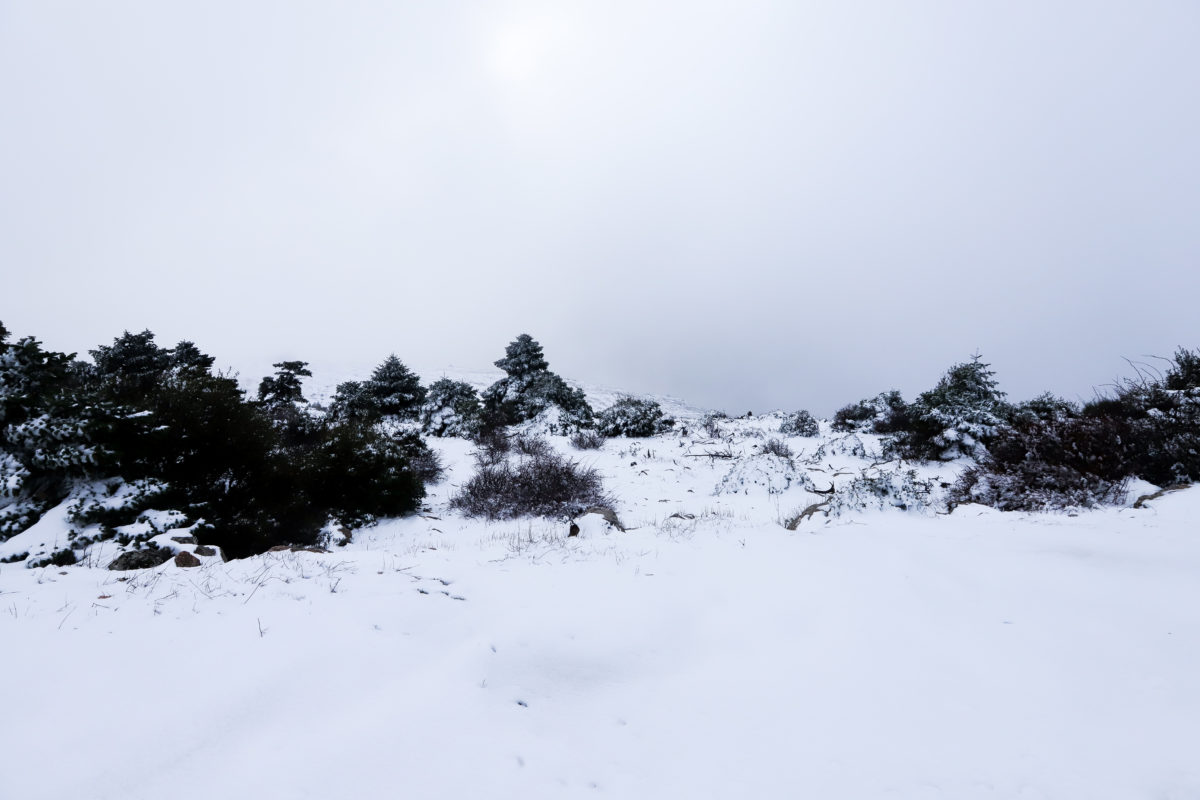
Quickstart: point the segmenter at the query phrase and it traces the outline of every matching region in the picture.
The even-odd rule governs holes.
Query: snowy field
[[[329,553],[281,552],[233,562],[121,572],[99,569],[112,555],[97,551],[80,566],[30,570],[19,564],[0,565],[0,680],[6,688],[0,719],[0,799],[521,797],[1040,798],[1200,798],[1200,495],[1192,488],[1134,507],[1066,514],[1016,515],[965,505],[950,515],[894,510],[815,515],[790,532],[780,523],[872,466],[872,451],[838,438],[791,439],[793,462],[758,453],[779,420],[727,420],[715,439],[693,430],[649,440],[609,440],[601,451],[573,452],[562,438],[553,445],[602,471],[627,532],[585,520],[583,536],[568,539],[565,521],[482,523],[447,512],[446,499],[472,471],[468,442],[434,441],[450,470],[421,515],[364,529]],[[0,547],[0,555],[56,545],[64,529],[61,511]]]

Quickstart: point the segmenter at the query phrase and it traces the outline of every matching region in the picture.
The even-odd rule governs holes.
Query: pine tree
[[[169,367],[171,371],[178,372],[188,370],[193,371],[210,372],[215,359],[211,356],[205,354],[199,350],[193,342],[184,340],[179,342],[169,353]]]
[[[899,445],[899,452],[905,457],[922,460],[947,460],[963,456],[978,459],[986,454],[988,445],[1007,425],[1012,413],[989,365],[977,355],[970,361],[955,365],[945,374],[934,388],[920,395],[909,408],[909,430]]]
[[[420,382],[419,377],[409,370],[393,353],[386,358],[374,371],[370,380],[365,383],[364,390],[374,408],[374,412],[380,416],[415,420],[425,399],[426,393]]]
[[[425,403],[421,410],[420,419],[422,431],[428,435],[439,437],[467,437],[473,435],[479,427],[482,408],[476,390],[466,382],[443,378],[430,385]]]
[[[84,475],[97,460],[98,451],[93,436],[96,425],[96,412],[83,397],[81,378],[83,371],[71,355],[44,350],[36,339],[30,336],[10,344],[8,330],[0,323],[0,541],[37,521],[41,513],[64,498],[71,480]]]
[[[301,383],[302,377],[311,377],[312,373],[308,368],[308,361],[283,361],[271,365],[277,369],[274,377],[263,377],[258,389],[258,400],[269,406],[277,406],[304,402]]]
[[[532,420],[553,407],[559,410],[558,419],[552,426],[557,433],[567,433],[594,425],[594,415],[583,391],[568,384],[558,375],[550,371],[541,346],[527,334],[521,334],[507,346],[505,357],[494,363],[508,374],[486,389],[482,395],[485,417],[501,425],[510,425]]]
[[[370,399],[367,394],[363,382],[357,381],[349,381],[338,384],[328,412],[329,418],[335,421],[371,421],[375,419]]]
[[[522,333],[506,347],[505,357],[494,362],[495,366],[503,370],[512,378],[519,378],[548,370],[548,363],[544,357],[542,346],[528,334]]]
[[[136,334],[126,331],[109,346],[101,346],[89,352],[93,358],[95,376],[107,386],[107,394],[112,398],[121,400],[134,399],[148,391],[172,365],[172,351],[161,348],[154,342],[155,334],[148,329]]]

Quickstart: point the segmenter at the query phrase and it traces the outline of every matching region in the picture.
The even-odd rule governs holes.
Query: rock
[[[586,509],[575,517],[570,523],[568,537],[579,537],[584,538],[599,534],[606,534],[613,530],[624,532],[624,528],[613,510],[605,507],[596,506]]]
[[[108,569],[116,571],[150,568],[160,565],[170,558],[171,554],[166,551],[149,549],[147,550],[133,550],[123,553],[108,565]]]
[[[200,545],[194,548],[194,553],[199,556],[212,556],[217,555],[217,549],[213,547],[202,545]]]
[[[194,536],[171,536],[171,541],[181,544],[196,544],[196,540]]]
[[[192,553],[185,551],[181,551],[174,557],[174,562],[177,567],[186,568],[201,566],[201,561]]]
[[[625,532],[625,528],[620,522],[614,510],[606,507],[599,506],[595,506],[584,510],[577,518],[589,514],[597,514],[620,531]]]

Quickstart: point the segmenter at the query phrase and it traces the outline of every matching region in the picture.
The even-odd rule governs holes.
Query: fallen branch
[[[790,531],[795,531],[804,520],[814,516],[817,512],[830,504],[830,499],[819,503],[811,505],[785,523],[784,528]]]
[[[1135,502],[1132,507],[1136,509],[1140,509],[1144,507],[1144,503],[1161,498],[1166,494],[1188,488],[1188,484],[1177,484],[1162,489],[1152,494],[1144,495],[1140,496]]]

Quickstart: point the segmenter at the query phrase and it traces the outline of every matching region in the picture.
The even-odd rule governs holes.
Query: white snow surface
[[[450,469],[421,514],[356,531],[351,542],[328,553],[281,552],[225,563],[110,573],[96,557],[66,569],[0,565],[0,680],[6,689],[0,716],[0,798],[461,798],[612,796],[626,798],[1200,798],[1200,490],[1190,488],[1135,507],[1052,514],[1012,514],[966,505],[947,515],[894,511],[807,518],[792,532],[779,523],[824,496],[808,490],[847,483],[868,464],[830,439],[789,439],[802,480],[778,480],[789,469],[757,453],[780,419],[723,420],[720,440],[670,435],[649,440],[609,440],[600,451],[575,452],[559,437],[552,444],[602,471],[626,532],[586,519],[582,536],[569,538],[566,520],[476,521],[448,512],[447,499],[472,470],[469,442],[433,439]],[[65,541],[65,508],[3,545],[13,553],[30,541]]]

